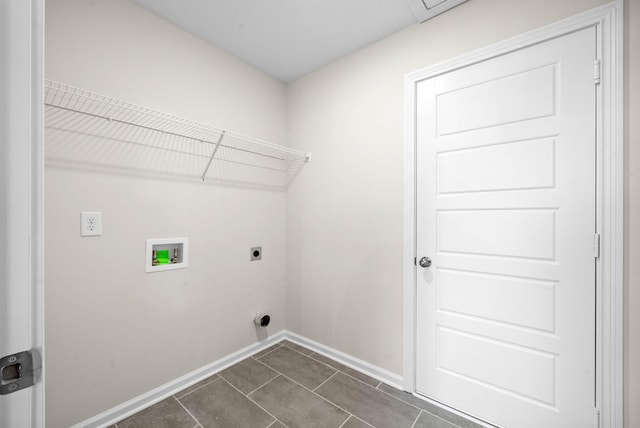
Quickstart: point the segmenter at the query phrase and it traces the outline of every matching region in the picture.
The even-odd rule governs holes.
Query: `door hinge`
[[[599,85],[601,81],[601,61],[599,60],[595,60],[594,65],[594,85]]]
[[[594,233],[594,258],[599,258],[600,256],[600,234],[596,233],[595,235]]]
[[[39,371],[40,364],[34,364],[34,352],[30,351],[26,351],[6,356],[0,359],[0,395],[5,395],[13,393],[29,387],[35,384],[36,378],[34,367],[38,367]]]
[[[596,407],[594,408],[595,412],[595,426],[596,428],[600,428],[601,426],[601,412],[600,408]]]
[[[414,257],[414,266],[417,266],[417,257]]]

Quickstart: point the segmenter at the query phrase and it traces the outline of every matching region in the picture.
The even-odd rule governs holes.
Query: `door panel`
[[[438,175],[437,180],[439,195],[452,193],[549,188],[553,187],[555,183],[555,141],[552,137],[546,139],[522,141],[438,153],[436,158]],[[473,176],[464,173],[471,167],[475,169]]]
[[[417,268],[416,389],[419,393],[500,426],[518,428],[537,427],[566,428],[591,426],[593,419],[595,372],[595,266],[593,243],[595,228],[595,93],[592,68],[596,58],[596,29],[591,28],[422,81],[417,86],[417,254],[434,260],[430,269]]]
[[[439,93],[436,99],[438,111],[437,122],[439,135],[443,136],[466,131],[501,125],[553,115],[555,110],[555,86],[556,64],[536,69],[526,70],[510,76],[499,75],[493,80],[487,80],[479,82],[473,82],[467,87],[460,87],[464,82],[448,83],[449,89],[444,84],[443,92]]]
[[[553,261],[555,257],[555,222],[556,211],[551,209],[513,209],[509,210],[487,209],[479,210],[469,209],[449,210],[438,210],[437,217],[437,253],[447,252],[461,254],[489,255],[505,257],[515,257],[548,260]]]
[[[437,283],[438,311],[459,314],[510,325],[550,332],[555,331],[555,297],[557,283],[550,281],[535,280],[503,275],[491,275],[447,269],[439,269]],[[493,299],[492,296],[500,296],[499,300]]]
[[[439,327],[438,332],[438,349],[439,369],[443,371],[470,381],[488,389],[493,389],[511,395],[515,395],[528,399],[550,404],[554,404],[555,380],[555,358],[553,354],[536,351],[520,346],[515,346],[511,343],[491,339],[447,328]],[[471,359],[469,355],[459,352],[463,349],[473,349],[474,353]]]

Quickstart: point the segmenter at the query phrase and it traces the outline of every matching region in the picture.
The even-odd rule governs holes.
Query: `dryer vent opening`
[[[266,327],[269,325],[271,317],[267,314],[263,314],[259,313],[254,317],[254,322],[257,327]]]

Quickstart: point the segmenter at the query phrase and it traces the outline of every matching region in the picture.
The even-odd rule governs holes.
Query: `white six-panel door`
[[[422,81],[417,85],[417,256],[432,258],[431,268],[417,268],[416,392],[499,426],[510,428],[584,428],[594,424],[595,344],[595,270],[594,245],[596,193],[594,62],[596,58],[596,29],[590,28]]]

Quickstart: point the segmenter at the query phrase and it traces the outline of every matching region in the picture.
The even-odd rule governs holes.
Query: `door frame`
[[[0,164],[0,178],[7,186],[0,191],[4,197],[0,208],[1,226],[0,234],[7,237],[2,245],[11,250],[2,253],[2,263],[12,264],[11,273],[0,281],[0,294],[3,300],[0,315],[1,330],[0,357],[32,349],[35,380],[35,384],[30,388],[0,397],[0,425],[40,428],[45,426],[44,390],[44,300],[43,277],[43,131],[44,0],[7,0],[1,5],[0,26],[5,44],[0,46],[0,94],[0,151],[6,158]]]
[[[600,60],[601,83],[596,86],[598,114],[596,120],[597,176],[596,201],[597,232],[601,237],[600,257],[596,260],[596,391],[594,416],[603,428],[623,427],[623,179],[623,22],[623,0],[616,1],[493,45],[409,74],[405,78],[405,137],[404,226],[404,366],[403,385],[405,390],[415,394],[417,282],[416,253],[417,238],[416,213],[416,89],[419,82],[444,73],[574,32],[584,28],[595,26],[597,34],[597,53]]]

